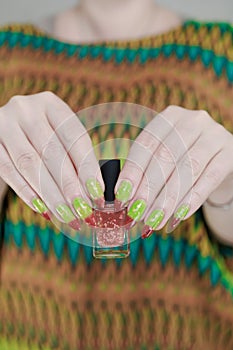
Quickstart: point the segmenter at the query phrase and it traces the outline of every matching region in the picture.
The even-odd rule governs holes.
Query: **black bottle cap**
[[[99,163],[104,183],[105,183],[105,189],[104,196],[106,201],[111,202],[115,200],[114,190],[120,171],[120,160],[118,159],[105,159],[103,160],[99,160]]]

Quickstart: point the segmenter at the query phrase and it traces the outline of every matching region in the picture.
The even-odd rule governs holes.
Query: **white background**
[[[0,0],[0,24],[4,24],[10,22],[36,22],[43,18],[54,14],[77,3],[77,0],[4,0]],[[178,13],[189,18],[198,18],[201,20],[216,20],[233,22],[233,0],[158,0],[157,2],[174,10]]]

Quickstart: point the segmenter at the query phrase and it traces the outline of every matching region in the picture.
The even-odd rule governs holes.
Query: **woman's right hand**
[[[43,92],[34,95],[13,97],[6,105],[0,108],[0,177],[32,208],[48,219],[52,213],[58,220],[68,223],[72,228],[79,229],[79,219],[88,221],[91,216],[91,199],[100,207],[104,205],[104,198],[103,194],[104,186],[98,163],[94,154],[91,141],[87,132],[75,113],[58,97],[51,92]]]

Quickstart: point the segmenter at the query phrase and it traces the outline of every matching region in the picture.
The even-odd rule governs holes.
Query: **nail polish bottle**
[[[114,207],[114,198],[115,200],[114,190],[120,171],[120,160],[116,159],[109,160],[100,160],[99,162],[102,175],[105,185],[105,190],[104,194],[105,200],[105,205],[104,209],[95,208],[94,211],[96,226],[93,230],[93,256],[96,258],[123,258],[128,256],[130,252],[129,245],[129,241],[127,225],[127,213],[126,208],[119,210]]]

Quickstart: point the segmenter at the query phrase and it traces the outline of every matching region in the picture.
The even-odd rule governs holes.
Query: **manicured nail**
[[[166,231],[166,233],[170,233],[176,229],[176,228],[179,224],[185,217],[188,213],[190,208],[189,205],[185,204],[184,204],[180,206],[174,214],[169,220],[167,224]]]
[[[46,220],[51,221],[51,218],[49,212],[46,212],[41,214]]]
[[[69,226],[75,229],[80,229],[80,224],[78,220],[76,219],[71,210],[67,205],[63,204],[62,204],[57,207],[56,206],[56,210],[61,217],[65,222],[65,223],[69,224]]]
[[[150,226],[146,225],[143,227],[143,228],[141,236],[142,239],[149,238],[152,234],[154,231]]]
[[[41,199],[37,198],[34,198],[32,201],[32,203],[34,207],[38,212],[39,213],[47,220],[50,220],[51,219],[49,214],[49,210],[46,206]]]
[[[149,216],[145,223],[146,224],[143,229],[142,234],[142,238],[148,238],[159,225],[162,221],[164,217],[164,211],[162,210],[154,210]]]
[[[116,199],[118,203],[121,202],[122,204],[126,203],[129,199],[131,195],[133,187],[131,182],[126,180],[123,180],[120,185],[116,193]]]
[[[129,209],[128,214],[128,216],[134,220],[135,221],[139,221],[145,211],[146,207],[146,202],[143,200],[136,200],[131,206]]]
[[[86,185],[88,192],[90,195],[92,199],[95,203],[97,205],[102,207],[104,204],[104,194],[100,184],[97,180],[93,179],[89,179],[88,181],[87,179]]]
[[[74,207],[77,213],[82,220],[84,220],[92,214],[92,209],[87,202],[83,199],[79,197],[78,197],[74,199],[73,204]]]
[[[95,226],[96,224],[95,216],[92,209],[86,201],[79,197],[78,197],[74,199],[73,204],[74,207],[77,213],[82,220],[86,220],[85,221],[88,225]]]

